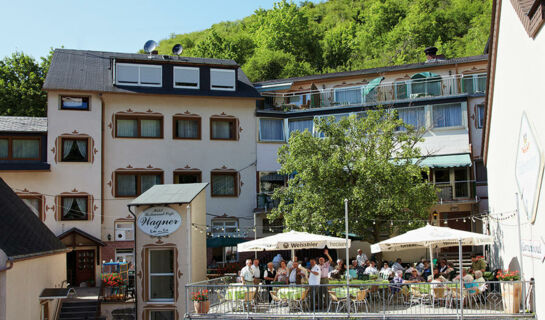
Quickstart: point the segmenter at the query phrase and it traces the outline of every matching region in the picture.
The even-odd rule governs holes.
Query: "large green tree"
[[[0,115],[9,116],[46,116],[46,94],[42,89],[46,74],[50,64],[51,52],[48,57],[42,58],[40,63],[36,61],[31,57],[21,52],[16,52],[0,61]]]
[[[344,198],[349,200],[350,231],[362,235],[370,242],[377,242],[381,233],[394,231],[402,232],[418,225],[417,220],[428,219],[430,206],[437,200],[434,187],[422,178],[423,170],[415,159],[421,158],[420,149],[416,146],[421,140],[421,133],[409,126],[404,130],[398,130],[404,123],[397,118],[396,113],[380,109],[368,112],[365,117],[352,116],[338,121],[334,117],[318,119],[315,124],[321,136],[314,135],[307,131],[293,133],[288,143],[280,148],[278,160],[281,165],[280,173],[293,176],[286,187],[276,189],[273,197],[279,200],[279,205],[270,215],[269,219],[283,218],[286,226],[290,229],[340,235],[344,230]],[[399,224],[400,219],[407,221]]]

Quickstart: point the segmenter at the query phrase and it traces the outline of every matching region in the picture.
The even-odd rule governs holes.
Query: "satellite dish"
[[[182,53],[183,49],[182,45],[181,44],[177,44],[173,46],[172,50],[172,54],[175,55],[180,55]]]
[[[150,54],[156,49],[158,45],[156,41],[152,40],[149,40],[145,43],[144,47],[144,51],[149,54]]]

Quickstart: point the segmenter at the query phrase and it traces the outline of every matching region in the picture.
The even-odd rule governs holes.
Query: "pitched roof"
[[[62,243],[15,193],[0,177],[0,249],[4,251],[7,256],[14,259],[30,256],[34,256],[52,252],[65,250],[66,248]]]
[[[74,227],[64,232],[57,237],[62,240],[62,239],[71,234],[74,233],[78,234],[90,240],[100,246],[105,246],[104,242],[90,234],[78,228]]]
[[[162,94],[210,96],[257,97],[261,97],[244,73],[233,60],[156,55],[122,53],[81,50],[55,49],[49,70],[43,88],[47,90],[69,90],[99,92],[126,93],[141,93]],[[234,69],[238,69],[238,77],[235,91],[210,90],[201,86],[200,90],[157,87],[123,86],[114,85],[113,73],[112,68],[114,62],[151,63],[167,65],[203,65],[207,67],[220,67]]]
[[[161,204],[173,204],[190,203],[209,183],[190,183],[188,184],[173,184],[155,185],[134,200],[129,205],[131,206]]]
[[[0,116],[0,132],[47,132],[47,117],[28,117],[6,116]]]
[[[488,55],[483,55],[464,57],[445,60],[441,60],[431,63],[424,62],[411,64],[399,65],[390,66],[358,70],[314,75],[281,79],[276,79],[257,82],[253,84],[259,89],[260,86],[279,83],[294,82],[298,82],[318,80],[339,78],[362,75],[382,73],[385,72],[407,70],[416,69],[431,68],[444,65],[464,63],[479,61],[488,61]]]

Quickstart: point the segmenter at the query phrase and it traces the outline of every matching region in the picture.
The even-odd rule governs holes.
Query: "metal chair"
[[[360,306],[365,305],[366,312],[369,312],[367,298],[369,291],[368,289],[364,289],[366,290],[361,290],[357,293],[356,297],[352,302],[354,306],[355,311],[358,311]]]
[[[336,305],[335,313],[336,311],[337,313],[344,308],[346,311],[346,307],[348,300],[347,298],[343,298],[339,299],[334,292],[330,291],[328,291],[330,299],[328,307],[328,312],[330,312],[331,308],[331,306]]]

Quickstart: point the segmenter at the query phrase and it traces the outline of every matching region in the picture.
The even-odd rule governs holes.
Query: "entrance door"
[[[90,281],[95,279],[95,254],[94,250],[75,250],[76,255],[75,262],[75,281],[74,285],[79,286],[83,282]]]

